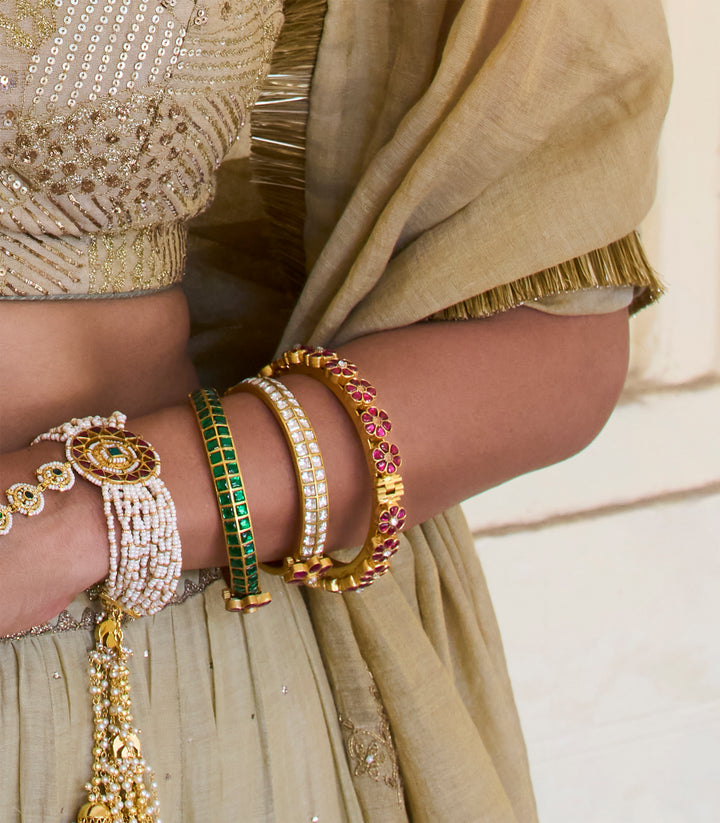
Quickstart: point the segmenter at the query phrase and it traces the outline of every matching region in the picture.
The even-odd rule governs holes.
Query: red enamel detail
[[[376,395],[376,390],[367,380],[356,378],[351,380],[345,385],[345,389],[355,402],[364,404],[372,402]]]
[[[374,406],[371,406],[360,415],[361,420],[367,433],[372,436],[378,438],[384,438],[390,431],[392,426],[388,416],[385,411]]]
[[[372,455],[378,471],[382,473],[392,474],[398,469],[401,464],[401,459],[397,446],[393,444],[383,441],[374,449]]]
[[[332,359],[326,364],[326,368],[329,373],[337,377],[352,378],[357,374],[357,367],[353,364],[342,359]]]
[[[386,534],[391,536],[402,530],[404,526],[406,517],[406,512],[401,506],[393,505],[381,514],[378,521],[378,529],[382,534]]]

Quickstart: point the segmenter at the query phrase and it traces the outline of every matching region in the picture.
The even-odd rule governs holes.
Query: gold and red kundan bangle
[[[345,563],[333,560],[332,565],[321,577],[307,582],[330,591],[341,592],[364,588],[388,570],[390,559],[399,546],[398,534],[403,527],[406,513],[401,504],[404,489],[399,470],[401,459],[397,446],[386,438],[392,427],[388,414],[377,404],[375,387],[360,377],[357,367],[332,350],[305,346],[299,346],[283,354],[260,372],[260,377],[276,377],[291,373],[307,375],[323,383],[333,392],[348,413],[359,435],[366,458],[373,488],[374,500],[368,533],[361,549],[354,559]]]

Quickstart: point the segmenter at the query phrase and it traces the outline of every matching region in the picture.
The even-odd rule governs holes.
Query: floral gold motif
[[[16,0],[14,11],[10,14],[0,13],[0,29],[7,32],[10,47],[26,51],[33,51],[40,47],[56,30],[56,23],[54,17],[54,0],[36,0],[32,2],[25,0]],[[7,0],[0,0],[5,7]]]
[[[378,783],[382,783],[397,795],[399,805],[403,802],[403,787],[395,748],[391,733],[389,721],[376,683],[368,673],[371,679],[369,690],[372,700],[376,707],[378,719],[377,725],[373,728],[358,726],[345,716],[339,716],[340,725],[342,730],[349,763],[356,778],[368,778]]]
[[[67,442],[66,447],[67,456],[75,471],[91,482],[97,485],[104,483],[121,484],[143,484],[159,474],[160,463],[158,455],[146,441],[121,429],[110,426],[94,426],[80,432]]]

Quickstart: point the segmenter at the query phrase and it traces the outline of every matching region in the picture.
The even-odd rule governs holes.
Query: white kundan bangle
[[[313,585],[332,567],[332,561],[324,556],[329,518],[328,492],[324,465],[315,433],[301,405],[291,390],[281,382],[273,378],[253,377],[244,380],[231,388],[228,393],[249,392],[259,397],[269,408],[279,423],[287,440],[292,457],[297,480],[301,511],[301,520],[298,547],[293,556],[285,557],[282,566],[263,564],[265,571],[283,575],[286,582]]]

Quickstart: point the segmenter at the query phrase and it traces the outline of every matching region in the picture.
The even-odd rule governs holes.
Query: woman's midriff
[[[187,354],[189,323],[187,305],[181,289],[176,288],[156,294],[130,298],[42,301],[0,301],[0,357],[3,377],[0,381],[0,454],[25,447],[34,436],[71,418],[95,414],[106,415],[117,409],[131,416],[141,415],[163,406],[184,402],[188,392],[196,386],[196,375]]]

